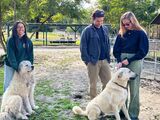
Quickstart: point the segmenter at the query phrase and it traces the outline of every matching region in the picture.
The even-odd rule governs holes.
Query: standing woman
[[[148,52],[149,44],[147,36],[145,31],[140,25],[135,16],[132,12],[126,12],[121,16],[120,23],[120,28],[118,36],[117,36],[115,44],[113,50],[113,54],[115,58],[116,58],[118,63],[117,66],[119,68],[123,66],[130,68],[133,71],[138,75],[136,79],[132,81],[129,81],[130,98],[129,103],[129,113],[132,120],[138,120],[139,113],[140,109],[139,100],[139,93],[140,81],[140,77],[142,65],[142,59],[146,56]]]
[[[4,91],[6,90],[10,83],[12,79],[14,72],[17,71],[18,73],[18,67],[20,62],[24,60],[29,60],[33,65],[33,45],[30,39],[27,37],[26,28],[25,24],[21,21],[17,21],[14,25],[12,31],[12,36],[8,39],[7,46],[7,56],[5,60],[4,69]]]

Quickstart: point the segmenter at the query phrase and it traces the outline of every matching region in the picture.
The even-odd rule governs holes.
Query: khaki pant
[[[97,84],[98,78],[99,76],[102,83],[102,90],[104,89],[107,83],[111,78],[111,73],[109,65],[110,64],[106,61],[108,60],[100,60],[94,65],[91,63],[89,63],[87,64],[88,74],[90,81],[90,96],[92,100],[97,94]]]

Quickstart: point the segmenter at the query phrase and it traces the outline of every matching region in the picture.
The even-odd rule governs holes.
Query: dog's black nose
[[[34,66],[31,66],[32,70],[34,70]]]

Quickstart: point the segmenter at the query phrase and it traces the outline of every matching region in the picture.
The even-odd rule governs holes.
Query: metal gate
[[[148,54],[143,61],[143,66],[142,77],[148,79],[152,79],[160,81],[160,40],[156,39],[150,39],[149,46],[149,52]]]

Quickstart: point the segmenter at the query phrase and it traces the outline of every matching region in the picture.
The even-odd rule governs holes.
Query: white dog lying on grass
[[[127,97],[127,86],[128,80],[133,79],[135,79],[136,75],[136,74],[129,69],[127,68],[120,68],[114,75],[112,78],[108,83],[105,88],[101,93],[88,103],[88,104],[85,111],[83,110],[78,106],[74,106],[72,110],[76,114],[87,116],[89,120],[97,120],[99,116],[101,113],[102,112],[106,115],[115,115],[116,119],[116,120],[120,120],[119,111],[121,110],[121,108],[125,115],[128,120],[131,120],[129,116],[128,111],[125,104]]]
[[[18,119],[28,119],[28,117],[27,116],[32,114],[34,112],[33,110],[38,108],[39,107],[35,106],[34,97],[34,91],[35,83],[32,72],[34,68],[34,66],[28,61],[22,61],[19,66],[19,72],[15,72],[12,80],[9,86],[3,95],[1,107],[0,120],[13,120],[13,118]]]

